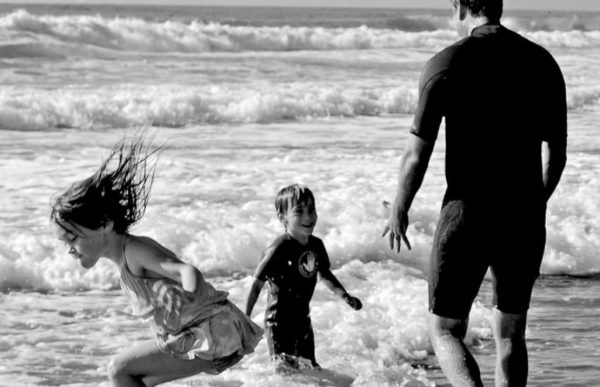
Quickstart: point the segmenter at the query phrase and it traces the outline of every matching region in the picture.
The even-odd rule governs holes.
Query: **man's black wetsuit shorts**
[[[478,292],[488,268],[491,268],[494,295],[493,303],[502,313],[523,314],[528,310],[533,286],[538,276],[544,250],[546,234],[545,229],[545,206],[535,209],[530,206],[518,209],[494,209],[493,205],[483,207],[479,205],[471,206],[460,200],[454,200],[445,204],[441,212],[434,238],[429,283],[429,310],[438,316],[463,320],[468,318],[471,306]]]

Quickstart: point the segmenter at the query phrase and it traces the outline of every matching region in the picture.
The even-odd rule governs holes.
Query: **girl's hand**
[[[355,310],[360,310],[362,307],[362,302],[356,297],[349,295],[351,294],[345,293],[343,296],[344,301],[351,307]]]

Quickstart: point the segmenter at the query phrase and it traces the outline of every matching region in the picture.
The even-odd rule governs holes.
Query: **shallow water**
[[[531,308],[528,315],[527,342],[529,357],[529,375],[528,386],[589,386],[594,384],[600,374],[600,367],[597,362],[600,352],[598,333],[600,329],[600,282],[597,277],[585,278],[576,278],[564,276],[543,276],[535,285]],[[480,366],[485,385],[494,385],[495,349],[493,338],[489,336],[472,343],[471,349]],[[439,386],[450,386],[439,369],[428,370],[428,377]],[[483,302],[491,303],[491,281],[485,281],[478,299]],[[436,367],[437,361],[432,357],[430,366]]]
[[[265,341],[261,342],[254,353],[246,357],[240,364],[218,376],[197,376],[168,384],[172,386],[200,385],[207,386],[269,386],[286,385],[331,386],[402,385],[426,385],[449,386],[440,370],[424,336],[422,305],[410,302],[409,297],[421,301],[424,284],[416,280],[403,283],[405,296],[396,295],[378,303],[367,296],[364,311],[359,315],[343,307],[342,303],[333,299],[325,288],[319,285],[312,308],[317,343],[316,355],[325,370],[321,373],[306,373],[286,378],[274,374],[270,366]],[[108,386],[105,375],[107,361],[119,351],[139,341],[151,338],[150,330],[130,315],[126,299],[117,291],[89,291],[81,293],[57,293],[13,292],[2,295],[0,354],[0,386]],[[600,315],[600,284],[599,280],[549,276],[539,280],[536,286],[527,330],[530,365],[529,386],[590,386],[600,373],[598,337]],[[489,326],[490,311],[476,304],[468,339],[469,345],[480,366],[485,385],[493,385],[494,345]],[[215,280],[217,286],[231,292],[233,302],[241,306],[243,290],[250,283],[248,277],[237,280],[227,279]],[[335,272],[347,283],[360,288],[359,295],[372,290],[358,275],[358,263],[354,263],[352,270],[342,269]],[[490,283],[485,281],[478,302],[490,305]],[[264,307],[264,296],[257,306],[255,321],[260,322]],[[386,347],[384,343],[398,344],[397,338],[403,336],[404,347]],[[390,301],[404,304],[393,308],[389,305]],[[383,352],[400,351],[394,355]],[[384,281],[379,272],[378,281]]]

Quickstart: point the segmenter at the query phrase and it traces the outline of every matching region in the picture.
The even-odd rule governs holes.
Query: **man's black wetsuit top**
[[[438,53],[425,66],[420,81],[420,98],[411,132],[428,141],[436,140],[441,119],[445,116],[446,130],[446,169],[447,189],[444,199],[444,204],[452,200],[460,200],[477,205],[515,210],[519,213],[545,204],[542,176],[541,141],[563,138],[567,136],[565,85],[560,69],[550,54],[543,48],[500,25],[488,24],[474,29],[471,35]]]

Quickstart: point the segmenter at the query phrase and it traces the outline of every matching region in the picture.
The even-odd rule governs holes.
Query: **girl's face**
[[[70,254],[76,259],[80,261],[81,266],[87,269],[92,268],[103,254],[106,249],[107,243],[105,228],[91,229],[85,227],[77,224],[65,222],[56,223],[56,227],[58,239],[64,242],[68,246]]]
[[[308,241],[308,237],[312,234],[317,221],[317,214],[315,206],[312,200],[308,200],[298,204],[288,209],[287,213],[284,214],[282,220],[288,233],[295,239],[305,243]]]

